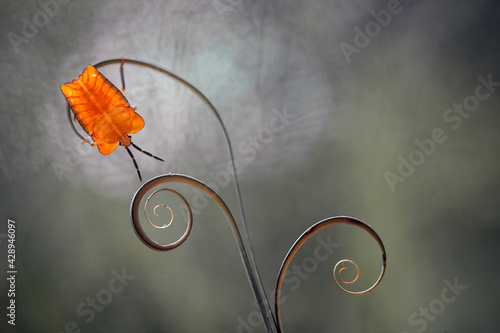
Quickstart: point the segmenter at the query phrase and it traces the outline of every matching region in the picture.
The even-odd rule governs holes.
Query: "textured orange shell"
[[[128,102],[122,92],[90,64],[87,67],[78,78],[61,86],[61,90],[65,96],[69,104],[71,109],[75,115],[75,119],[91,137],[93,141],[93,145],[97,145],[98,149],[103,155],[107,155],[117,148],[118,143],[128,147],[131,143],[130,139],[128,135],[136,133],[143,128],[145,124],[143,119]]]

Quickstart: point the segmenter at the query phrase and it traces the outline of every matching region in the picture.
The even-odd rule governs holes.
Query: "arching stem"
[[[342,290],[350,294],[357,295],[361,295],[371,291],[381,282],[386,270],[386,254],[385,247],[380,237],[371,226],[360,220],[352,217],[343,216],[331,217],[318,222],[307,229],[295,242],[287,254],[282,264],[278,275],[275,296],[275,308],[277,321],[279,328],[279,332],[283,332],[280,311],[280,301],[282,284],[288,267],[295,255],[299,250],[310,238],[321,230],[330,226],[341,224],[351,225],[362,229],[367,232],[370,236],[376,240],[380,248],[382,256],[382,266],[380,274],[375,283],[369,288],[363,291],[355,292],[345,289],[338,281],[336,275],[336,270],[340,263],[349,262],[355,266],[358,271],[357,266],[352,260],[344,259],[337,263],[333,271],[335,281]],[[357,276],[353,281],[347,282],[339,278],[342,283],[349,284],[357,280]]]
[[[173,79],[181,84],[190,90],[206,104],[215,116],[222,128],[228,146],[234,179],[235,188],[243,227],[243,232],[248,250],[244,250],[248,255],[248,263],[243,262],[246,267],[249,278],[254,284],[252,288],[262,314],[265,326],[268,332],[277,332],[277,325],[262,282],[260,276],[253,250],[249,233],[241,195],[232,145],[225,125],[219,113],[215,107],[203,93],[190,83],[177,75],[167,70],[155,65],[145,62],[132,59],[119,58],[102,61],[94,65],[95,69],[112,64],[120,64],[122,71],[124,63],[135,65],[152,69]],[[73,121],[71,123],[76,134],[81,137],[74,126]]]
[[[151,179],[142,185],[134,195],[131,206],[131,214],[132,224],[137,235],[146,246],[158,251],[169,251],[181,245],[188,237],[193,224],[192,213],[190,206],[186,199],[178,192],[170,189],[167,189],[181,198],[186,206],[188,214],[188,226],[185,232],[181,238],[173,243],[164,245],[160,244],[149,237],[144,230],[141,224],[139,216],[140,208],[142,200],[149,191],[162,184],[169,183],[182,183],[191,185],[197,188],[210,197],[220,208],[227,220],[230,226],[237,244],[240,254],[250,285],[261,310],[263,316],[265,316],[266,312],[263,306],[264,302],[260,293],[258,282],[252,271],[249,258],[241,237],[240,233],[233,216],[225,203],[218,194],[205,184],[198,180],[188,176],[177,174],[168,174]],[[268,332],[278,332],[273,318],[263,317],[269,321],[265,324]],[[151,196],[149,196],[145,204],[147,205]]]

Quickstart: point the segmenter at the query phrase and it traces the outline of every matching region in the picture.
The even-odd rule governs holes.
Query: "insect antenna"
[[[164,160],[163,159],[152,154],[144,150],[136,145],[135,145],[132,141],[131,144],[134,148],[143,153],[147,155],[156,159],[164,162]]]
[[[132,159],[134,164],[139,178],[142,183],[142,177],[137,163],[133,154],[127,146],[125,146],[126,149],[129,155]]]

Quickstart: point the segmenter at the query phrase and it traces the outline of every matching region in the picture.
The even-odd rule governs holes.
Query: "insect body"
[[[124,89],[123,60],[120,67],[123,88],[121,91],[91,65],[87,66],[78,78],[61,86],[61,90],[75,115],[75,119],[92,138],[92,145],[96,145],[98,149],[103,155],[107,155],[114,151],[118,144],[123,145],[134,162],[140,181],[142,178],[138,166],[132,153],[129,149],[130,145],[149,156],[164,162],[164,160],[141,149],[132,142],[130,134],[134,134],[143,128],[145,124],[143,118],[135,112],[136,108],[131,106],[123,94]]]

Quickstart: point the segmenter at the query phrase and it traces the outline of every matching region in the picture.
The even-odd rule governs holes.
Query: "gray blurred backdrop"
[[[298,254],[285,284],[282,314],[285,332],[452,332],[495,331],[500,327],[498,292],[499,211],[500,83],[499,49],[500,7],[496,1],[364,0],[307,1],[254,1],[232,0],[184,1],[81,1],[69,0],[1,1],[0,177],[1,213],[1,332],[264,332],[231,232],[216,204],[202,202],[190,188],[178,186],[198,206],[192,234],[183,246],[169,253],[154,252],[142,244],[131,229],[129,214],[130,200],[140,185],[130,158],[122,147],[106,157],[80,140],[71,129],[60,85],[76,78],[86,65],[110,58],[126,57],[155,63],[178,74],[198,87],[218,108],[231,136],[240,168],[241,188],[255,253],[266,289],[271,296],[281,261],[297,237],[312,224],[331,215],[351,215],[366,221],[381,235],[388,252],[388,271],[380,286],[366,296],[345,295],[335,284],[330,270],[339,259],[352,258],[359,263],[362,279],[352,289],[360,289],[375,281],[381,266],[377,244],[360,230],[335,226],[317,235]],[[220,126],[204,104],[180,84],[142,67],[125,65],[126,96],[147,122],[144,129],[132,137],[137,145],[166,159],[164,164],[135,152],[144,180],[169,172],[184,173],[211,184],[237,215],[233,178],[224,177],[229,158]],[[7,325],[7,218],[16,221],[16,326]],[[182,214],[178,214],[171,231],[158,232],[155,237],[165,240],[184,229]],[[110,80],[120,86],[118,64],[101,69]]]

